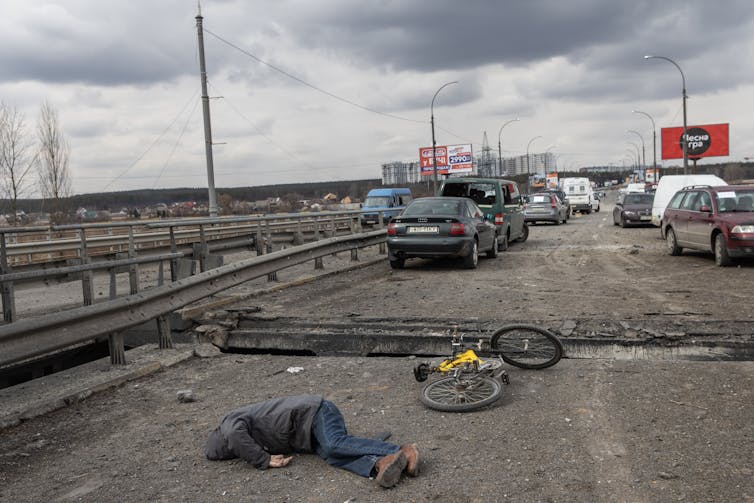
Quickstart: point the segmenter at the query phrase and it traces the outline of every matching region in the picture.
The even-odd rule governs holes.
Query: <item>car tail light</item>
[[[389,223],[387,227],[387,235],[397,235],[397,225],[394,223]]]
[[[551,206],[552,208],[556,208],[557,206],[555,198],[555,196],[551,196]]]
[[[504,215],[501,213],[497,213],[495,216],[495,224],[498,225],[502,225],[504,222]]]
[[[457,222],[452,222],[451,225],[449,234],[452,235],[465,235],[465,228],[463,223]]]

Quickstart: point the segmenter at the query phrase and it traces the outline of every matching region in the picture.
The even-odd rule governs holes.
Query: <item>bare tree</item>
[[[27,176],[36,164],[37,156],[33,151],[31,143],[26,136],[24,117],[18,110],[0,102],[0,186],[4,194],[10,200],[10,216],[12,225],[16,225],[18,211],[17,200],[25,195],[30,186]]]
[[[62,132],[58,119],[57,111],[46,100],[41,107],[37,130],[40,145],[39,158],[39,182],[43,198],[51,198],[51,213],[62,209],[62,199],[70,196],[71,186],[71,180],[69,170],[69,157],[70,147]]]

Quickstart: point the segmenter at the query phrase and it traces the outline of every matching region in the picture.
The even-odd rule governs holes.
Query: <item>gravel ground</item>
[[[497,405],[474,413],[447,414],[422,407],[417,396],[420,387],[411,374],[413,358],[321,358],[228,354],[212,358],[190,360],[167,370],[124,385],[0,433],[0,499],[7,501],[290,501],[333,502],[358,501],[556,501],[561,502],[642,501],[754,501],[750,452],[754,446],[754,363],[666,362],[624,362],[608,360],[565,360],[546,371],[509,370],[511,381]],[[241,461],[211,462],[204,459],[199,450],[207,434],[227,409],[271,397],[303,393],[322,393],[341,407],[352,433],[364,435],[383,430],[392,430],[395,443],[417,441],[424,459],[421,477],[403,480],[395,489],[383,490],[372,481],[328,466],[315,455],[297,455],[287,468],[259,471]],[[180,404],[176,392],[191,388],[197,401]],[[303,366],[301,373],[288,373],[286,368]]]

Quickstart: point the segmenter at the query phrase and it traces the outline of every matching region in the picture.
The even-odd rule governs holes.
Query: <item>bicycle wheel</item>
[[[490,341],[490,346],[493,351],[497,351],[506,363],[523,369],[544,369],[557,363],[563,355],[563,346],[557,337],[547,330],[533,325],[509,325],[501,328],[494,333]]]
[[[420,397],[421,402],[428,407],[437,410],[447,412],[463,412],[475,410],[491,404],[498,400],[502,394],[502,386],[499,380],[488,377],[478,377],[469,379],[457,378],[452,376],[439,379],[428,384],[423,388]]]

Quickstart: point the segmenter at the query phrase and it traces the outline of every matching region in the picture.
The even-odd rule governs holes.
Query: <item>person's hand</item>
[[[292,456],[286,457],[283,455],[270,455],[269,467],[274,468],[278,468],[287,466],[293,458]]]

